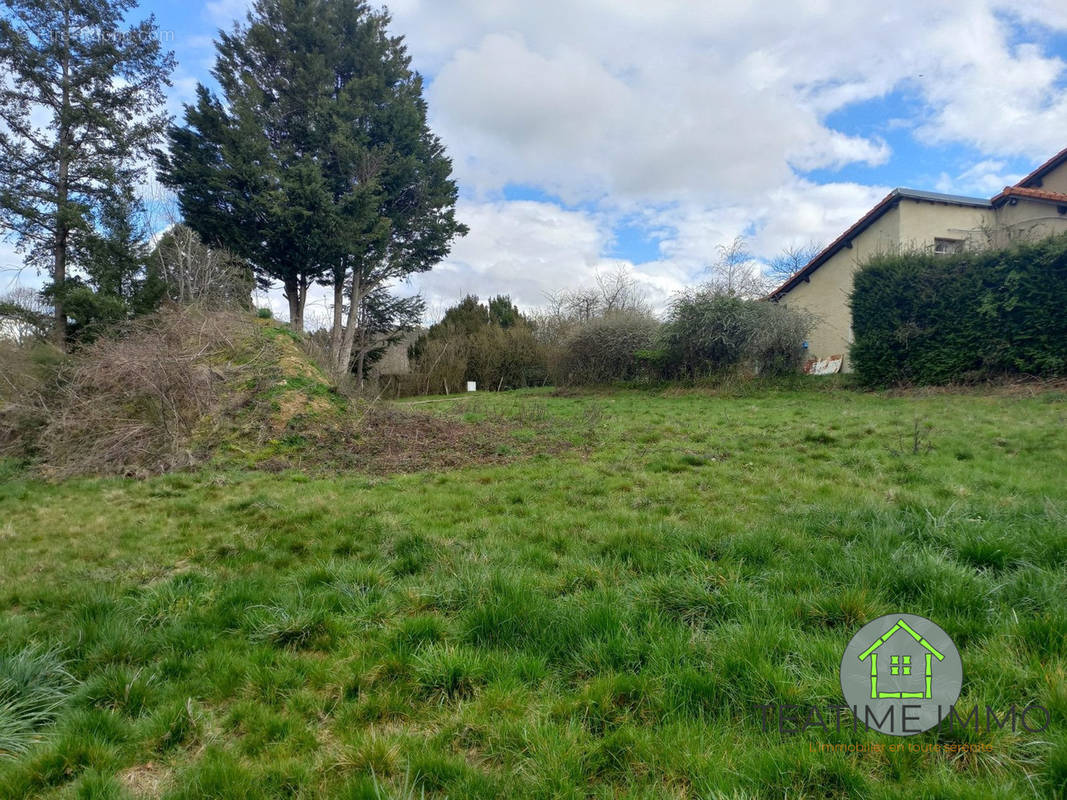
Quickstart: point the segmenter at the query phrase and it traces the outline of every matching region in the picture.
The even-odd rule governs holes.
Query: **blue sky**
[[[988,197],[1067,145],[1067,9],[1060,0],[1032,0],[1023,6],[988,0],[930,3],[926,0],[765,0],[750,4],[684,0],[541,0],[399,0],[390,4],[394,32],[405,36],[416,67],[426,78],[432,125],[447,145],[461,190],[459,214],[472,230],[443,265],[403,289],[422,292],[437,311],[465,293],[509,293],[526,308],[541,303],[546,292],[590,284],[599,272],[621,268],[631,271],[657,303],[698,280],[721,246],[744,234],[755,257],[768,260],[787,246],[829,241],[895,185]],[[244,15],[246,0],[196,2],[146,1],[138,13],[154,13],[178,59],[170,105],[175,114],[209,75],[216,32]]]

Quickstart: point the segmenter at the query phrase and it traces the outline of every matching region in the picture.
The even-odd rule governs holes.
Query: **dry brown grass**
[[[164,788],[170,780],[172,770],[153,761],[128,768],[118,773],[117,778],[124,790],[135,798],[158,798],[162,796]]]
[[[409,411],[387,406],[374,406],[364,418],[365,431],[353,450],[360,458],[384,472],[409,472],[427,469],[452,468],[472,464],[507,460],[508,451],[501,449],[501,442],[506,440],[510,425],[503,421],[482,422],[477,425],[466,423],[451,417],[438,416],[419,411]]]
[[[292,469],[312,473],[327,473],[352,470],[378,475],[458,468],[480,464],[501,463],[536,452],[561,450],[562,445],[547,434],[534,445],[515,443],[509,433],[515,427],[512,422],[502,419],[469,423],[450,415],[437,415],[422,411],[409,411],[378,402],[369,404],[347,416],[319,419],[311,423],[303,419],[294,419],[287,432],[301,437],[300,445],[264,456],[253,465],[263,471],[278,472]]]
[[[0,456],[22,457],[31,452],[55,402],[60,371],[65,362],[65,355],[50,344],[36,341],[20,344],[10,340],[0,339]]]

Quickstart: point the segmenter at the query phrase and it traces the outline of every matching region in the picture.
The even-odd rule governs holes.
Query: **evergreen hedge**
[[[970,252],[957,255],[911,254],[875,257],[856,273],[851,299],[854,341],[851,351],[852,366],[862,382],[869,386],[966,382],[1011,375],[1050,377],[1067,375],[1067,233],[1033,243],[1018,244],[1006,249]]]

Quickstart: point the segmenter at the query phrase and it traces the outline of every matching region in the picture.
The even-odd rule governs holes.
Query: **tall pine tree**
[[[281,282],[289,302],[291,325],[300,329],[308,288],[317,280],[333,287],[335,305],[330,349],[337,373],[348,371],[359,336],[360,319],[370,318],[362,307],[372,296],[379,305],[381,288],[414,272],[426,271],[448,254],[451,240],[467,231],[453,216],[457,192],[443,147],[429,129],[420,76],[413,71],[401,38],[388,36],[389,17],[361,0],[257,0],[244,26],[221,36],[214,75],[222,90],[222,100],[200,86],[196,104],[186,108],[186,125],[170,130],[170,152],[160,157],[162,179],[177,190],[184,219],[209,245],[225,247],[251,262],[262,280]]]
[[[0,227],[15,240],[29,263],[50,272],[54,314],[53,338],[61,345],[66,339],[67,315],[64,306],[68,275],[79,267],[78,253],[93,250],[80,244],[94,236],[94,218],[106,216],[105,207],[125,203],[134,184],[144,174],[146,158],[166,127],[163,92],[173,65],[173,56],[162,48],[153,17],[129,27],[122,20],[136,4],[133,0],[4,0],[0,20],[0,68],[5,78],[0,84]]]

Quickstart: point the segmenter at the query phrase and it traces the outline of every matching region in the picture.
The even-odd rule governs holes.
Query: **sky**
[[[404,36],[415,67],[425,78],[431,126],[446,145],[460,189],[457,216],[471,228],[443,263],[400,289],[425,295],[432,318],[465,294],[509,294],[524,309],[544,304],[546,293],[591,285],[598,274],[624,268],[640,281],[655,305],[704,278],[720,247],[743,235],[756,258],[770,259],[787,247],[829,242],[896,185],[988,198],[1067,145],[1067,4],[1061,1],[927,0],[732,0],[397,0],[390,4],[393,33]],[[210,82],[215,33],[246,14],[247,0],[143,0],[140,13],[152,13],[178,60],[170,100],[171,112],[179,116],[200,81]],[[308,316],[327,315],[325,292],[314,299]],[[18,262],[7,246],[0,253],[0,267]],[[279,293],[260,299],[283,309]]]

